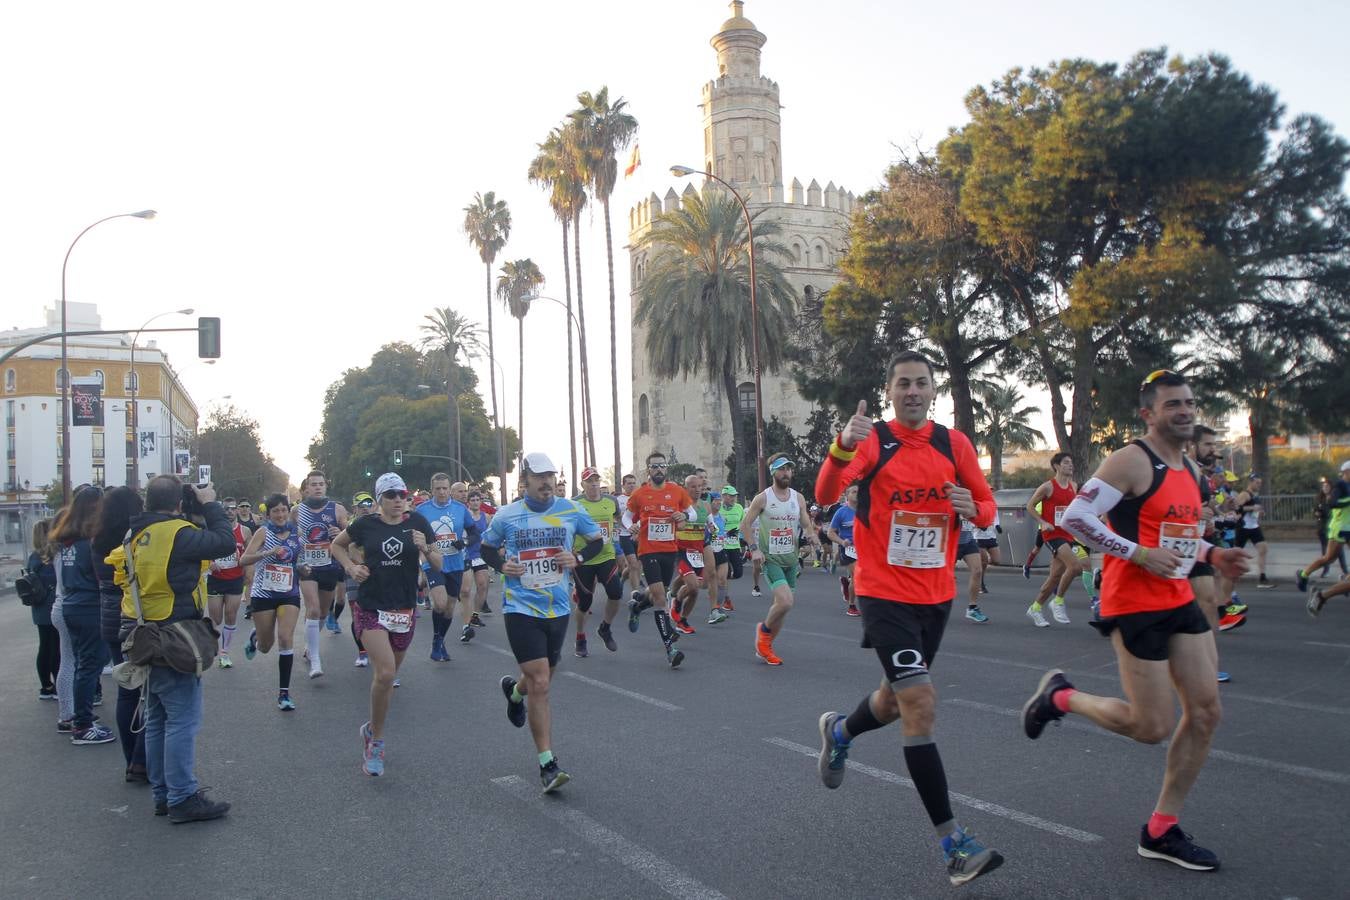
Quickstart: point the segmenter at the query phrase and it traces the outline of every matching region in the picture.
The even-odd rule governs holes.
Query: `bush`
[[[1306,494],[1318,491],[1320,479],[1324,477],[1334,481],[1337,477],[1335,462],[1310,452],[1290,450],[1281,450],[1270,453],[1271,471],[1265,479],[1262,492],[1269,494]]]

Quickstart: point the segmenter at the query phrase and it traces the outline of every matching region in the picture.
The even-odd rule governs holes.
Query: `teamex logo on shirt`
[[[890,505],[905,504],[910,504],[923,501],[943,501],[949,499],[949,492],[945,485],[937,488],[930,487],[926,488],[895,490],[892,494],[889,501]]]

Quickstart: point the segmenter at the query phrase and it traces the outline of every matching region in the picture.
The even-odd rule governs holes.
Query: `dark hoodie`
[[[204,506],[205,528],[190,527],[180,529],[175,535],[173,549],[170,556],[168,578],[175,595],[173,610],[167,621],[176,621],[203,617],[203,611],[195,606],[194,593],[201,579],[201,562],[228,556],[235,548],[235,540],[231,524],[221,504],[213,501]],[[152,524],[182,517],[160,512],[144,512],[132,518],[130,528],[133,536]],[[123,633],[127,630],[135,619],[123,619]]]

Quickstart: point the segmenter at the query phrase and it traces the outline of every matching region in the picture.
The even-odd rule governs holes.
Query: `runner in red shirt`
[[[921,353],[905,352],[894,357],[887,368],[886,395],[897,413],[895,421],[874,423],[866,414],[865,400],[837,438],[821,468],[815,488],[816,497],[838,497],[850,483],[860,483],[854,530],[856,592],[863,623],[863,646],[875,649],[885,674],[880,689],[868,694],[848,717],[828,711],[819,720],[822,743],[819,770],[826,787],[837,788],[843,779],[850,744],[857,736],[901,719],[906,766],[942,845],[951,882],[958,886],[998,867],[1004,859],[998,851],[986,847],[958,825],[952,812],[944,767],[933,737],[936,697],[928,670],[939,647],[956,591],[954,571],[961,515],[983,528],[993,522],[996,506],[968,437],[926,418],[936,395],[932,365]]]
[[[1158,369],[1141,384],[1139,406],[1148,431],[1145,437],[1111,454],[1070,505],[1062,524],[1084,545],[1105,554],[1099,629],[1112,637],[1126,700],[1077,692],[1058,668],[1047,672],[1022,712],[1026,736],[1037,739],[1047,723],[1072,711],[1109,730],[1144,743],[1159,743],[1171,736],[1162,788],[1153,815],[1141,830],[1138,855],[1168,861],[1191,870],[1210,871],[1220,867],[1216,854],[1195,844],[1177,825],[1180,809],[1205,760],[1220,716],[1217,680],[1217,654],[1212,629],[1195,600],[1188,576],[1196,562],[1207,563],[1226,576],[1239,577],[1248,567],[1243,550],[1215,548],[1203,539],[1202,504],[1197,472],[1182,452],[1194,433],[1196,405],[1189,385],[1180,374]],[[1173,695],[1180,701],[1182,717],[1176,725]],[[1109,517],[1109,529],[1099,521],[1104,514]]]
[[[623,517],[623,523],[637,540],[637,552],[648,587],[647,594],[634,590],[629,605],[629,631],[637,633],[641,612],[653,607],[656,625],[671,668],[679,667],[685,655],[673,646],[676,636],[666,605],[666,586],[673,584],[679,553],[675,527],[695,515],[693,500],[684,488],[666,482],[667,461],[664,454],[655,451],[647,457],[648,481],[630,494]]]
[[[1077,486],[1073,480],[1074,463],[1070,453],[1060,452],[1051,457],[1052,478],[1038,487],[1028,502],[1026,507],[1031,516],[1038,521],[1046,544],[1051,550],[1052,560],[1049,574],[1026,613],[1037,627],[1048,627],[1049,623],[1043,615],[1043,604],[1049,599],[1053,617],[1059,624],[1071,624],[1066,610],[1065,595],[1074,581],[1081,573],[1080,559],[1074,552],[1074,537],[1062,527],[1062,518],[1078,492]]]

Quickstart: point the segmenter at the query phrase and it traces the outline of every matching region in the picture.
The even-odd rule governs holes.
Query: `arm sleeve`
[[[976,526],[987,529],[996,519],[997,504],[981,469],[973,446],[963,432],[953,431],[954,445],[960,448],[955,454],[957,483],[970,490],[977,509],[976,515],[969,520]]]
[[[816,497],[838,498],[847,486],[863,477],[866,472],[870,471],[877,458],[878,446],[874,431],[854,449],[856,454],[851,461],[844,462],[828,452],[819,470],[814,492]],[[834,446],[838,446],[836,437]]]
[[[481,549],[481,557],[496,571],[501,572],[505,559],[500,549],[496,546],[484,542]]]
[[[1113,532],[1102,523],[1100,518],[1116,506],[1122,498],[1122,492],[1106,482],[1094,477],[1083,486],[1063,516],[1062,527],[1089,549],[1129,560],[1137,550],[1138,545]]]
[[[577,554],[580,559],[584,562],[588,561],[603,551],[606,546],[601,535],[598,535],[593,538],[588,540],[584,547]]]

